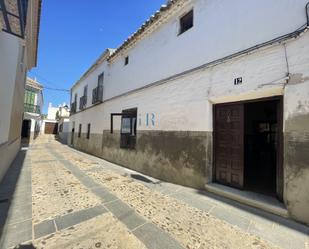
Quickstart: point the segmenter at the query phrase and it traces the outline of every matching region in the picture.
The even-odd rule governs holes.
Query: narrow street
[[[141,248],[176,248],[196,249],[209,248],[308,248],[308,230],[305,226],[249,208],[243,207],[225,199],[216,198],[203,192],[163,182],[77,151],[56,141],[53,136],[41,136],[28,148],[21,151],[1,184],[0,220],[2,228],[2,236],[0,248],[128,248],[136,249]]]

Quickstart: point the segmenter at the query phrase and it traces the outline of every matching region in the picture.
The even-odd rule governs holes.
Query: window
[[[101,73],[98,77],[98,86],[103,86],[104,80],[104,73]]]
[[[25,97],[24,102],[25,104],[34,105],[35,99],[35,92],[29,90],[25,90]]]
[[[93,89],[92,94],[92,104],[96,104],[102,102],[103,102],[103,91],[104,77],[104,73],[102,73],[98,76],[97,87]]]
[[[135,107],[134,109],[130,109],[122,111],[121,128],[121,136],[120,147],[122,148],[131,149],[135,149],[136,141],[136,132],[137,114],[137,110]]]
[[[190,11],[182,17],[180,19],[180,27],[179,34],[181,34],[192,28],[194,24],[194,13],[192,9],[191,11]]]
[[[78,135],[79,139],[81,136],[82,128],[82,124],[79,124],[79,128]]]
[[[88,85],[87,84],[84,88],[84,95],[82,96],[87,96],[88,89]]]
[[[129,63],[129,56],[126,56],[125,59],[125,65],[128,65]]]
[[[89,123],[87,127],[87,139],[90,139],[90,134],[91,124]]]

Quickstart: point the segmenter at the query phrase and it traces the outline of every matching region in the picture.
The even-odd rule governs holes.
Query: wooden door
[[[58,128],[58,123],[56,123],[46,122],[45,124],[45,128],[44,133],[47,134],[57,134]]]
[[[214,145],[215,151],[214,155],[215,159],[215,176],[217,182],[230,186],[239,188],[243,188],[244,182],[244,104],[233,104],[225,105],[215,105],[214,122]]]
[[[276,182],[276,186],[277,196],[280,201],[283,201],[283,180],[284,176],[283,173],[283,98],[279,96],[279,99],[277,103],[277,151],[277,155]]]

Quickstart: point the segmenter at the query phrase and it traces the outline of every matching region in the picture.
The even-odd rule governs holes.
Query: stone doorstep
[[[236,189],[222,185],[214,183],[210,183],[205,185],[206,190],[217,195],[222,196],[234,200],[243,204],[257,208],[276,215],[281,216],[285,218],[289,218],[288,212],[284,205],[275,198],[248,191],[244,191]]]

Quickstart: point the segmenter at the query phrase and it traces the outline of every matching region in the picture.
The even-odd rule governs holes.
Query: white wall
[[[20,44],[19,39],[15,37],[4,32],[0,31],[0,90],[1,88],[0,95],[0,144],[8,141],[11,117],[11,113],[13,101],[13,97],[15,86],[16,74],[19,66],[20,66],[18,62],[20,49]]]
[[[37,106],[43,107],[43,101],[42,90],[37,90],[36,88],[35,97],[34,105],[39,105]]]
[[[237,0],[233,1],[227,0],[195,0],[188,2],[187,6],[180,12],[174,14],[166,24],[138,43],[134,47],[111,63],[108,75],[105,79],[105,99],[110,98],[167,77],[234,53],[294,31],[306,22],[305,9],[306,0],[276,0],[272,1],[264,0],[257,1]],[[194,7],[194,27],[178,37],[179,23],[179,16]],[[91,84],[100,72],[95,72],[85,80]],[[129,54],[130,64],[124,67],[124,56]],[[83,89],[77,89],[78,97],[82,95]],[[88,93],[93,88],[89,87]]]
[[[110,129],[110,113],[118,113],[125,109],[138,107],[138,115],[142,122],[138,124],[138,130],[171,130],[212,131],[212,104],[217,103],[228,102],[272,96],[285,94],[286,89],[291,86],[284,87],[286,82],[285,77],[288,72],[285,57],[284,45],[277,45],[214,67],[197,72],[162,85],[150,88],[125,96],[109,101],[103,104],[70,117],[70,122],[76,121],[76,129],[79,123],[83,123],[82,132],[86,132],[86,125],[91,122],[91,133],[102,133],[103,129],[107,130]],[[309,67],[309,31],[297,40],[287,43],[288,60],[291,62],[290,71],[292,75],[302,72],[303,77],[308,77]],[[285,108],[285,118],[297,111],[297,105],[300,99],[308,99],[308,85],[303,85],[307,90],[301,89],[293,93],[289,92],[288,103]],[[155,114],[155,125],[146,125],[146,118],[148,113],[150,115]],[[243,84],[236,86],[234,84],[234,77],[243,77]],[[120,125],[116,120],[115,127],[119,129]]]
[[[79,110],[80,97],[82,97],[84,93],[84,87],[88,84],[87,102],[86,108],[92,105],[92,93],[93,89],[97,87],[98,81],[98,76],[102,73],[104,72],[104,84],[103,97],[104,99],[108,98],[108,96],[105,90],[105,88],[108,84],[108,79],[110,76],[108,63],[105,61],[97,67],[93,72],[77,85],[73,90],[72,98],[71,102],[73,102],[75,93],[77,93],[78,96],[77,101],[77,110]]]
[[[47,119],[51,120],[55,120],[56,118],[56,114],[58,110],[59,112],[59,108],[57,107],[53,107],[50,102],[48,109],[48,112]]]

